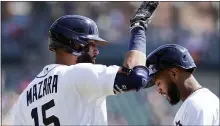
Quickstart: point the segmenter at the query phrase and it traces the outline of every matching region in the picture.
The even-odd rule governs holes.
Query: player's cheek
[[[169,83],[166,83],[164,86],[165,93],[168,94],[169,87]]]
[[[94,54],[93,53],[93,48],[90,47],[88,53],[92,58]]]
[[[166,82],[164,81],[162,81],[160,87],[161,85],[161,89],[163,93],[167,93],[168,91],[168,86]]]
[[[99,55],[99,51],[97,47],[95,51],[94,50],[95,55]]]

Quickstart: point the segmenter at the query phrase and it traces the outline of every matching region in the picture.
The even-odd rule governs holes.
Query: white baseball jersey
[[[173,124],[173,125],[177,126],[194,125],[194,126],[199,125],[219,125],[219,98],[208,89],[206,88],[201,88],[193,93],[185,100],[180,108],[176,114]]]
[[[62,125],[107,125],[106,96],[110,95],[114,95],[113,91],[113,87],[114,81],[116,74],[119,69],[119,66],[112,66],[96,65],[88,63],[81,63],[74,65],[70,66],[54,64],[49,65],[45,66],[41,72],[37,76],[27,87],[20,96],[14,109],[13,125],[53,125],[57,126]]]

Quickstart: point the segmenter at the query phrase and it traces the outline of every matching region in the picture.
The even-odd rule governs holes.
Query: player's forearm
[[[123,63],[123,67],[120,69],[116,75],[114,83],[114,92],[115,94],[120,93],[126,91],[134,90],[138,91],[141,89],[148,87],[149,77],[149,72],[147,68],[145,67],[146,57],[146,37],[145,33],[147,29],[150,19],[150,18],[157,7],[159,3],[160,2],[144,1],[138,9],[136,13],[132,19],[130,21],[131,25],[131,37],[129,46],[129,50],[126,55]]]
[[[135,14],[131,20],[130,19],[131,37],[129,46],[129,50],[126,55],[123,65],[128,68],[131,69],[136,66],[140,65],[145,66],[146,58],[146,38],[145,31],[146,31],[151,20],[151,17],[153,13],[156,9],[159,4],[159,2],[148,1],[144,1],[141,5],[137,10]]]
[[[142,65],[145,66],[146,60],[146,39],[145,30],[143,28],[139,27],[135,27],[135,28],[131,30],[131,37],[129,46],[129,50],[126,55],[124,61],[123,66],[127,67],[131,69],[136,66],[138,65]]]

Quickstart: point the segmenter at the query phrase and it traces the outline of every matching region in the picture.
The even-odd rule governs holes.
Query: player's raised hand
[[[146,30],[148,25],[150,22],[152,15],[156,9],[159,4],[159,2],[157,1],[144,1],[138,9],[135,14],[130,21],[131,27],[132,30],[133,28],[138,26],[139,27],[141,26],[142,27]]]

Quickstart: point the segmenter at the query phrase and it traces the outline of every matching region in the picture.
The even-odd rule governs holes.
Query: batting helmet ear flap
[[[58,48],[59,49],[61,49],[69,53],[71,53],[77,56],[81,55],[82,52],[85,45],[81,44],[78,42],[76,42],[76,40],[66,38],[65,36],[59,33],[57,33],[53,31],[51,31],[53,32],[49,31],[49,50],[54,51]]]

